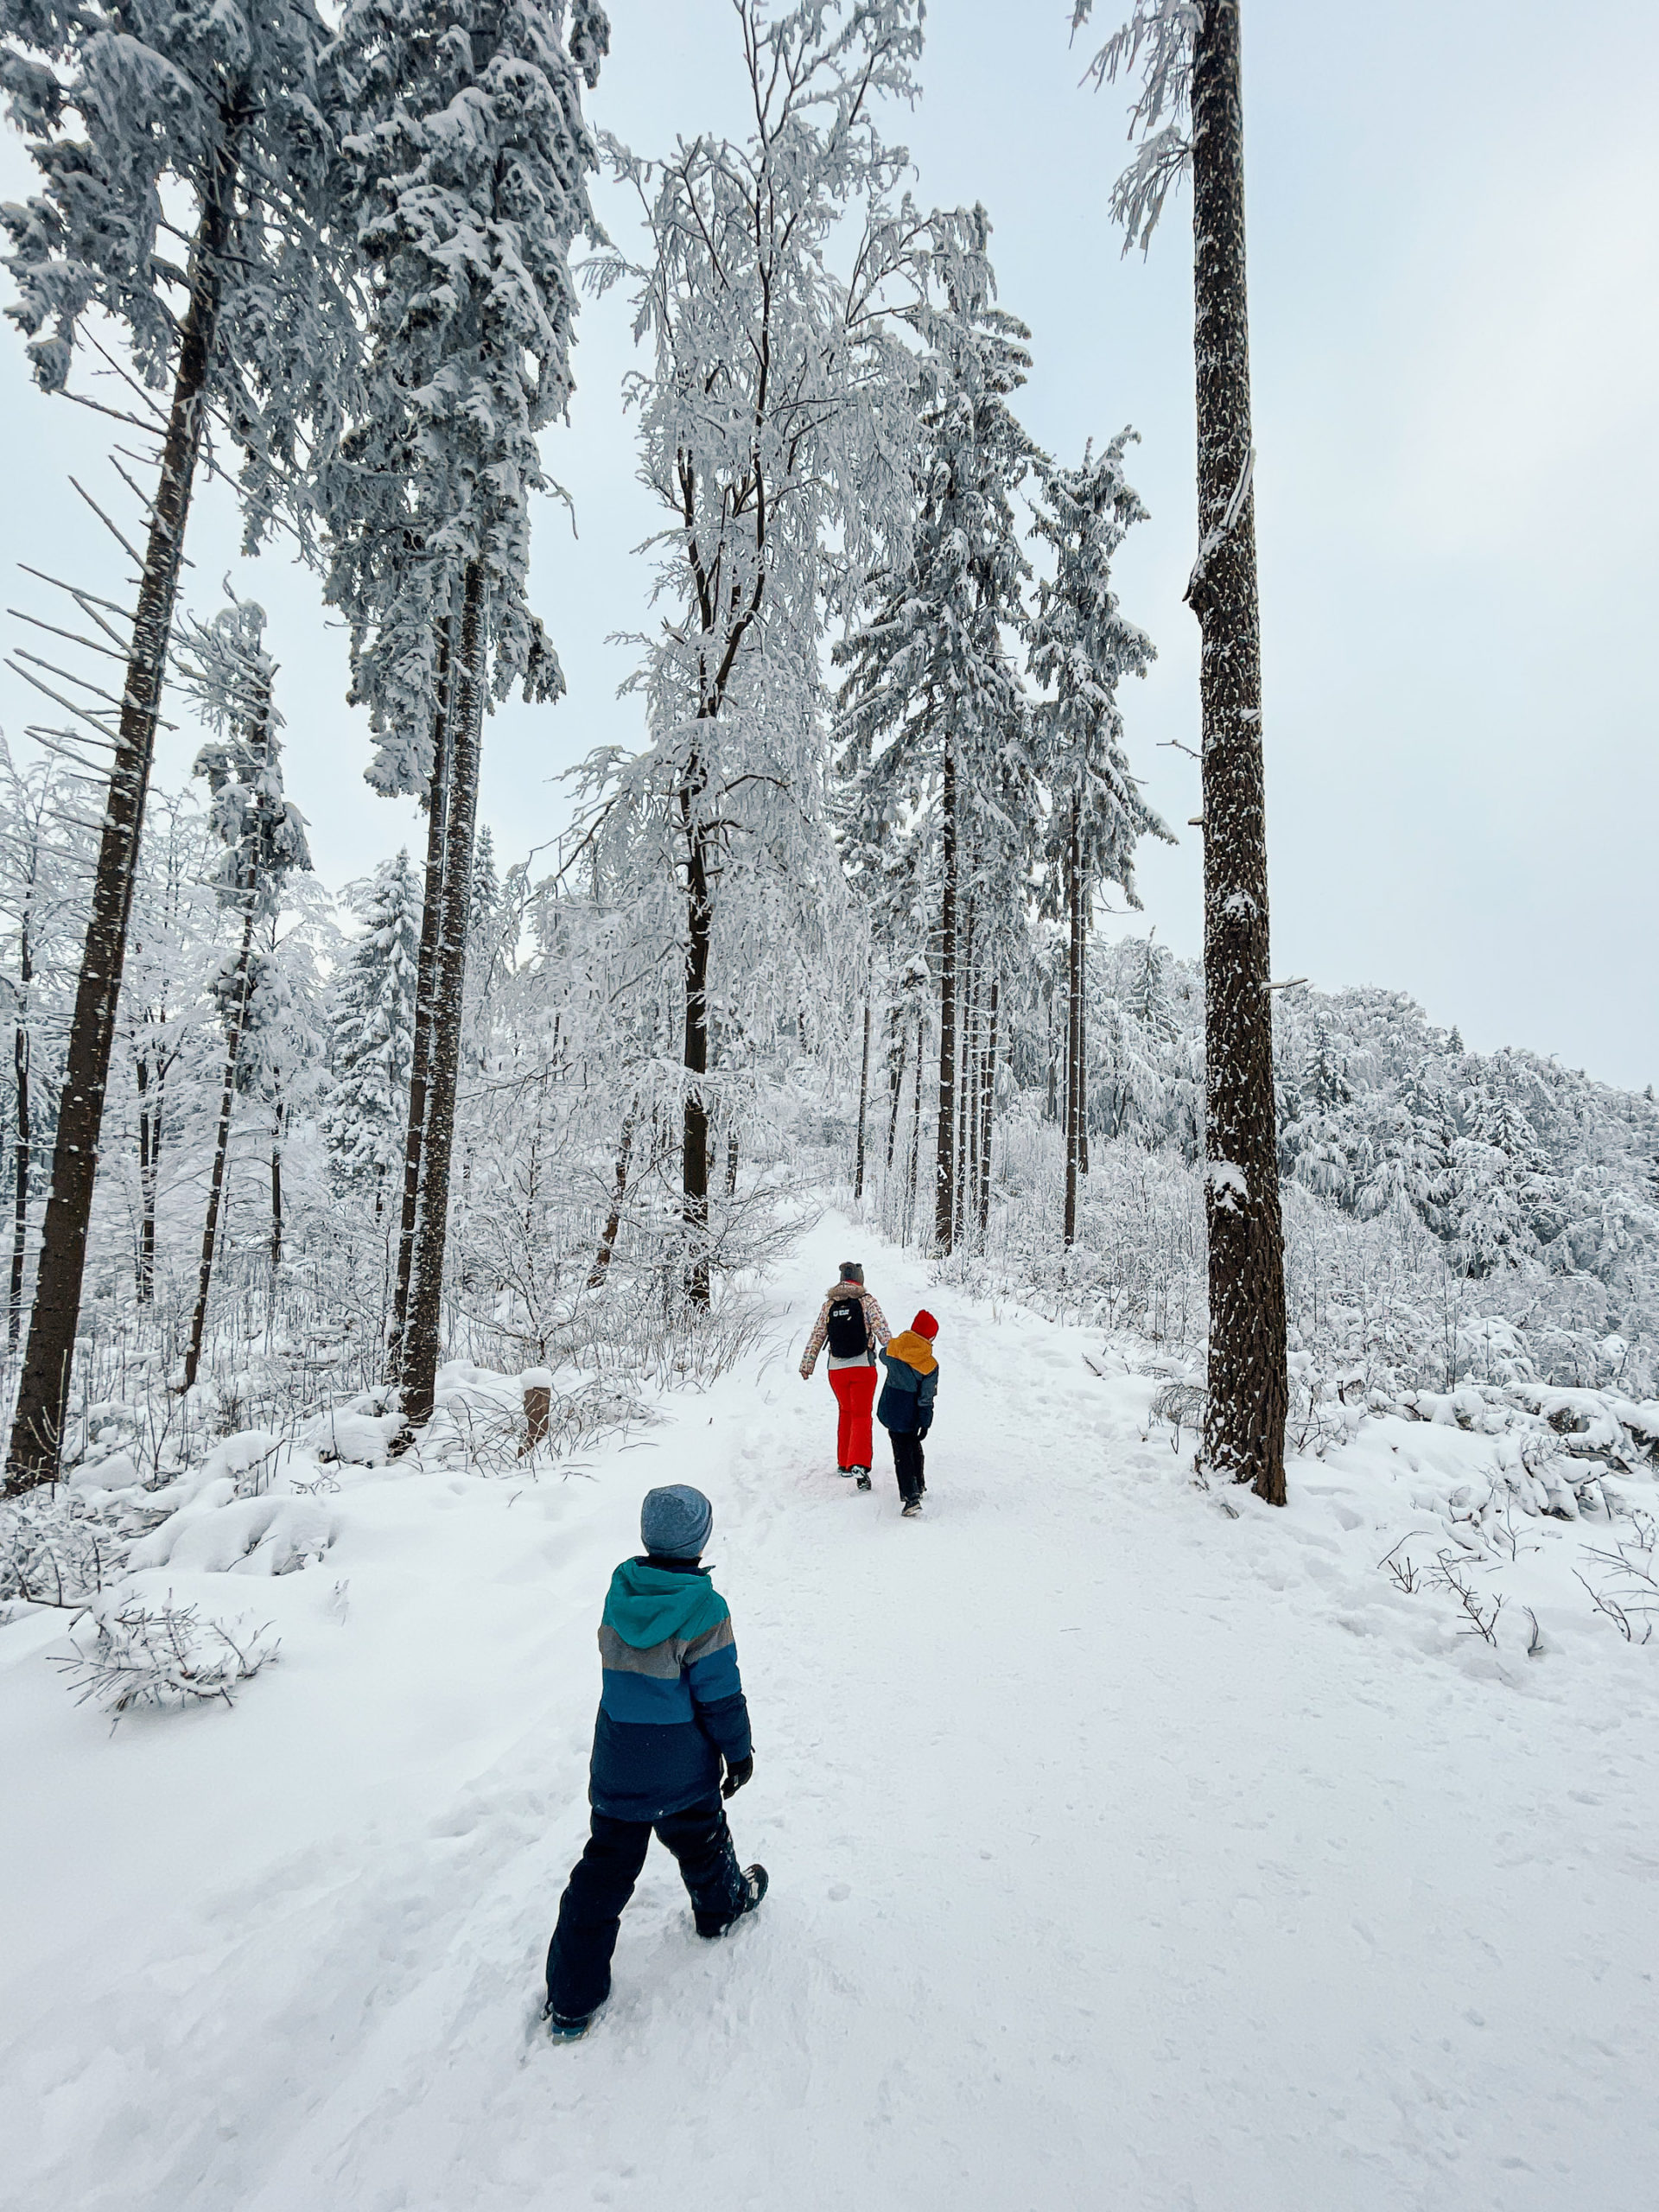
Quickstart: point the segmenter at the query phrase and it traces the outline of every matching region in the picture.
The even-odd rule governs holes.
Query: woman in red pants
[[[807,1344],[800,1370],[804,1379],[810,1380],[819,1352],[828,1344],[830,1381],[839,1406],[837,1457],[840,1473],[855,1477],[858,1488],[868,1491],[873,1459],[872,1411],[877,1378],[876,1348],[887,1343],[891,1333],[878,1301],[865,1287],[862,1264],[848,1261],[841,1265],[839,1283],[828,1293]]]

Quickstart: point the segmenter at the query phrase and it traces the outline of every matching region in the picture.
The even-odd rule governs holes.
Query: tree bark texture
[[[991,1155],[995,1084],[999,1036],[1000,976],[994,976],[990,986],[988,1010],[988,1038],[982,1064],[978,1202],[979,1229],[982,1240],[988,1234],[991,1183]]]
[[[418,1209],[431,1054],[435,983],[442,906],[449,753],[451,678],[449,626],[447,621],[439,639],[433,739],[433,765],[428,789],[428,840],[424,875],[422,929],[419,945],[398,1239],[391,1319],[388,1334],[387,1374],[393,1382],[400,1378]]]
[[[613,1256],[626,1201],[638,1109],[637,1097],[631,1104],[624,1120],[619,1142],[610,1208],[586,1287],[596,1290],[603,1282]]]
[[[955,1217],[954,1145],[956,1127],[957,1033],[957,778],[954,741],[946,735],[942,785],[942,887],[940,948],[940,1033],[934,1235],[936,1249],[946,1255],[953,1249]]]
[[[410,1428],[426,1422],[432,1414],[440,1347],[449,1186],[464,1004],[466,953],[483,702],[481,569],[476,561],[468,564],[463,582],[460,639],[453,683],[454,701],[441,925],[436,950],[429,1084],[413,1281],[404,1342],[403,1410]]]
[[[220,1104],[199,1268],[198,1289],[184,1364],[184,1388],[193,1389],[198,1378],[213,1268],[235,1093],[235,1082],[240,1041],[246,1018],[251,977],[251,944],[257,887],[250,887],[236,975],[234,1009],[228,1025]]]
[[[135,1077],[138,1096],[140,1220],[136,1272],[136,1300],[140,1306],[153,1303],[155,1292],[156,1201],[159,1176],[161,1080],[158,1070],[153,1096],[149,1052],[141,1049],[135,1061]]]
[[[677,795],[686,842],[686,938],[683,1060],[686,1083],[683,1123],[682,1223],[686,1243],[685,1290],[694,1304],[707,1307],[711,1294],[708,1243],[709,1119],[704,1084],[709,1062],[708,979],[713,918],[709,870],[710,848],[699,816],[706,778],[700,757],[692,753]]]
[[[889,1011],[888,1084],[889,1087],[888,1117],[886,1151],[886,1168],[889,1176],[893,1169],[906,1066],[907,1029],[901,1007],[895,1003]]]
[[[287,1113],[286,1104],[278,1104],[273,1118],[270,1160],[270,1191],[271,1210],[270,1259],[273,1279],[283,1266],[284,1249],[284,1213],[283,1180],[283,1156]]]
[[[863,1032],[856,1141],[854,1195],[855,1202],[862,1198],[865,1179],[868,1107],[872,1023],[872,1008],[870,991],[867,989],[863,1017]]]
[[[1287,1402],[1285,1287],[1272,1064],[1268,917],[1244,217],[1239,0],[1210,0],[1196,37],[1192,98],[1199,554],[1187,595],[1201,626],[1206,1019],[1206,1205],[1210,1320],[1209,1389],[1203,1449],[1209,1465],[1274,1504],[1285,1502],[1284,1439]]]
[[[189,506],[207,413],[207,386],[218,327],[246,93],[238,91],[208,177],[198,228],[169,413],[138,588],[89,916],[71,1025],[27,1350],[8,1454],[6,1488],[14,1492],[57,1479],[67,1416],[100,1135],[145,805]]]
[[[14,1224],[10,1274],[8,1330],[8,1344],[15,1350],[20,1336],[25,1274],[29,1193],[31,1162],[30,1077],[30,1036],[28,1024],[29,990],[33,973],[30,906],[25,901],[20,922],[19,978],[16,1016],[14,1027],[15,1173]]]
[[[1075,803],[1066,856],[1067,970],[1064,1135],[1065,1170],[1063,1233],[1065,1248],[1069,1250],[1076,1239],[1079,1164],[1079,1111],[1082,1091],[1081,1063],[1082,931],[1080,833],[1077,808]]]

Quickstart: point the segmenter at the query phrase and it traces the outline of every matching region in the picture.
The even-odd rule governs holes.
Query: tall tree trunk
[[[284,1222],[283,1181],[283,1152],[287,1110],[285,1103],[278,1103],[273,1118],[270,1165],[271,1230],[270,1243],[270,1264],[274,1279],[283,1263]]]
[[[955,1216],[954,1145],[956,1130],[957,1025],[957,778],[954,738],[947,733],[944,748],[942,796],[942,876],[940,980],[940,1034],[934,1231],[935,1245],[942,1255],[953,1249]]]
[[[206,418],[207,386],[218,325],[245,107],[245,88],[237,88],[209,171],[194,248],[171,404],[138,589],[111,771],[68,1044],[28,1344],[7,1459],[7,1490],[15,1492],[57,1479],[68,1402],[100,1135],[148,786],[189,506]]]
[[[993,976],[989,992],[988,1048],[984,1056],[981,1114],[980,1172],[978,1212],[981,1239],[988,1234],[991,1183],[991,1159],[996,1068],[999,1041],[1000,976]]]
[[[251,944],[257,887],[250,887],[235,978],[234,1009],[228,1023],[220,1106],[199,1268],[199,1284],[184,1365],[184,1387],[188,1391],[197,1382],[216,1250],[218,1230],[235,1094],[235,1081],[241,1037],[246,1017],[251,978]]]
[[[141,1306],[151,1304],[154,1299],[155,1219],[156,1172],[153,1154],[152,1112],[149,1094],[150,1067],[148,1052],[141,1047],[135,1058],[135,1078],[138,1098],[139,1183],[141,1212],[135,1280],[136,1301]]]
[[[914,1223],[918,1192],[919,1154],[925,1046],[925,1011],[918,1004],[917,1014],[917,1039],[915,1051],[912,1128],[908,1166],[907,1197],[905,1227],[905,1240],[907,1243]]]
[[[872,1003],[873,976],[865,997],[856,1143],[854,1197],[855,1202],[862,1199],[865,1179],[868,1104],[873,1009]]]
[[[907,1031],[901,1007],[895,1003],[889,1010],[889,1031],[888,1065],[889,1104],[886,1152],[886,1170],[890,1177],[893,1166],[906,1066]]]
[[[482,572],[475,560],[464,573],[459,647],[454,672],[441,926],[435,955],[435,1001],[419,1220],[402,1369],[404,1413],[410,1428],[426,1421],[432,1413],[440,1345],[449,1185],[464,1001],[466,953],[483,702],[481,630]]]
[[[1187,595],[1201,626],[1206,1013],[1206,1215],[1209,1239],[1210,1356],[1204,1455],[1212,1467],[1275,1504],[1285,1502],[1284,1440],[1287,1400],[1285,1287],[1273,1075],[1259,620],[1254,520],[1238,0],[1209,0],[1196,34],[1192,87],[1198,515],[1201,546]]]
[[[31,1160],[30,1089],[30,1037],[28,1025],[29,988],[33,975],[30,907],[26,900],[21,916],[18,998],[14,1032],[15,1163],[14,1229],[11,1259],[8,1330],[9,1346],[15,1351],[20,1334],[25,1274],[29,1192]]]
[[[709,1040],[707,989],[713,914],[709,872],[709,849],[699,815],[706,778],[699,754],[693,751],[677,795],[686,842],[687,945],[684,970],[684,1019],[683,1062],[686,1080],[683,1128],[682,1220],[686,1243],[685,1289],[694,1303],[705,1308],[709,1302],[710,1281],[708,1244],[709,1125],[703,1080],[708,1070]]]
[[[430,1068],[435,978],[443,894],[451,720],[450,625],[447,618],[439,638],[433,738],[433,762],[428,792],[428,837],[406,1127],[399,1227],[391,1319],[388,1333],[387,1375],[394,1382],[400,1378],[418,1209]]]
[[[616,1157],[611,1205],[586,1287],[596,1290],[604,1282],[620,1231],[622,1212],[626,1200],[639,1103],[637,1096],[632,1103],[624,1119]]]
[[[1081,1092],[1081,855],[1078,802],[1075,802],[1066,855],[1067,961],[1065,1110],[1065,1156],[1064,1245],[1069,1251],[1076,1239],[1079,1158],[1078,1125]]]
[[[738,1184],[740,1141],[737,1127],[734,1122],[728,1130],[725,1185],[725,1195],[729,1199],[735,1196]]]

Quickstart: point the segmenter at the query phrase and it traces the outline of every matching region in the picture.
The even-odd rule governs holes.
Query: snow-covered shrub
[[[203,1618],[197,1605],[151,1607],[137,1597],[94,1615],[90,1637],[84,1632],[75,1639],[75,1649],[57,1659],[79,1703],[94,1701],[118,1719],[137,1706],[177,1707],[218,1699],[231,1704],[232,1690],[278,1656],[280,1641],[245,1615],[226,1622]]]
[[[75,1608],[118,1578],[124,1571],[130,1539],[102,1511],[73,1491],[51,1490],[0,1503],[0,1605],[15,1602]]]

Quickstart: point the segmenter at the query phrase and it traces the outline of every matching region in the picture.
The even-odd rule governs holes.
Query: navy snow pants
[[[594,1810],[590,1839],[563,1896],[547,1961],[548,1998],[553,2012],[567,2018],[584,2018],[605,2000],[611,1986],[610,1967],[622,1914],[642,1871],[653,1831],[677,1859],[693,1906],[698,1934],[717,1936],[736,1917],[747,1893],[721,1802],[717,1796],[651,1823],[624,1821]]]

